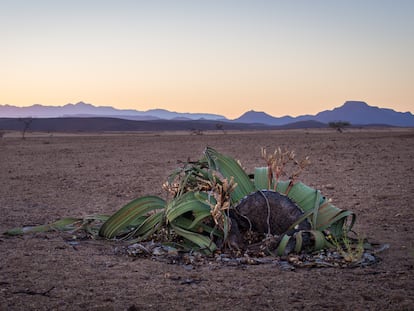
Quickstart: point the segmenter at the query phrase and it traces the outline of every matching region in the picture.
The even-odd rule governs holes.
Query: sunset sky
[[[274,116],[310,114],[340,106],[347,100],[362,100],[374,106],[414,112],[414,0],[298,0],[294,1],[234,0],[154,0],[148,1],[130,0],[35,0],[0,0],[0,104],[23,106],[38,104],[58,106],[82,101],[99,106],[113,106],[117,108],[142,110],[161,108],[179,112],[201,112],[221,114],[232,119],[249,110],[265,111]]]

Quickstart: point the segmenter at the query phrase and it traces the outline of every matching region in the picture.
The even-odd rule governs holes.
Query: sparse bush
[[[329,127],[330,127],[337,130],[338,132],[342,132],[344,128],[349,126],[351,125],[350,122],[346,121],[336,121],[334,122],[330,122],[328,123]]]
[[[33,118],[29,117],[30,118],[19,118],[19,121],[22,122],[23,122],[22,137],[22,139],[25,139],[25,135],[27,131],[30,127],[32,122],[33,122]]]
[[[224,125],[221,123],[216,123],[216,129],[222,131],[224,135],[225,133],[226,135],[226,132],[224,128]]]
[[[353,240],[348,235],[345,231],[341,239],[328,235],[327,239],[330,241],[338,253],[347,262],[354,263],[360,261],[364,253],[364,238],[360,237],[360,236]]]

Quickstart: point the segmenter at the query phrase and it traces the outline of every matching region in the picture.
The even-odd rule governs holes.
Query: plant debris
[[[219,265],[234,266],[253,265],[270,264],[275,265],[282,270],[293,270],[297,268],[347,268],[366,267],[374,265],[381,261],[379,253],[389,248],[389,244],[377,244],[369,250],[365,250],[359,259],[351,262],[338,252],[334,250],[322,250],[310,253],[292,254],[280,257],[267,256],[262,252],[257,253],[247,252],[243,254],[227,253],[218,253],[209,256],[199,252],[186,252],[180,251],[176,248],[151,241],[148,241],[114,248],[114,253],[118,255],[125,255],[134,258],[149,258],[170,264],[180,265],[187,269],[193,269],[205,265]]]

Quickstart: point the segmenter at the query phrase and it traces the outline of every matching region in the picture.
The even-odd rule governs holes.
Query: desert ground
[[[414,310],[414,129],[350,129],[341,133],[328,129],[318,130],[301,130],[241,132],[206,132],[201,135],[191,135],[187,132],[64,134],[42,134],[28,133],[24,140],[16,133],[7,133],[0,140],[0,233],[17,226],[43,224],[68,216],[83,216],[93,214],[111,214],[135,197],[151,194],[166,197],[162,185],[169,173],[183,161],[199,159],[205,147],[210,146],[239,160],[248,171],[264,165],[259,148],[264,147],[271,151],[276,147],[294,150],[299,157],[309,156],[313,164],[300,176],[303,182],[322,191],[338,207],[354,211],[358,215],[354,230],[371,241],[390,245],[389,249],[378,254],[380,261],[374,265],[350,268],[329,267],[284,269],[278,264],[245,264],[229,265],[212,261],[197,265],[176,264],[153,258],[131,257],[119,251],[121,242],[87,239],[81,239],[74,244],[69,233],[54,232],[29,234],[16,237],[0,235],[0,310],[7,310]]]

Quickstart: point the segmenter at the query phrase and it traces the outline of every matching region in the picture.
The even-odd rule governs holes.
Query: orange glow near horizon
[[[410,40],[414,26],[414,3],[401,3],[397,6],[380,1],[350,1],[345,4],[322,1],[291,3],[272,1],[266,4],[242,3],[230,0],[217,2],[176,4],[161,0],[162,6],[140,1],[127,2],[122,4],[75,0],[68,3],[42,2],[21,7],[12,2],[4,6],[5,17],[0,20],[0,33],[4,42],[0,55],[2,82],[0,86],[0,105],[29,106],[35,104],[58,106],[81,101],[98,106],[111,106],[121,109],[145,110],[159,108],[180,112],[215,113],[233,119],[249,110],[264,111],[273,116],[313,114],[340,106],[347,100],[360,100],[372,105],[404,112],[413,112],[414,94],[412,87],[414,79],[414,41]]]

